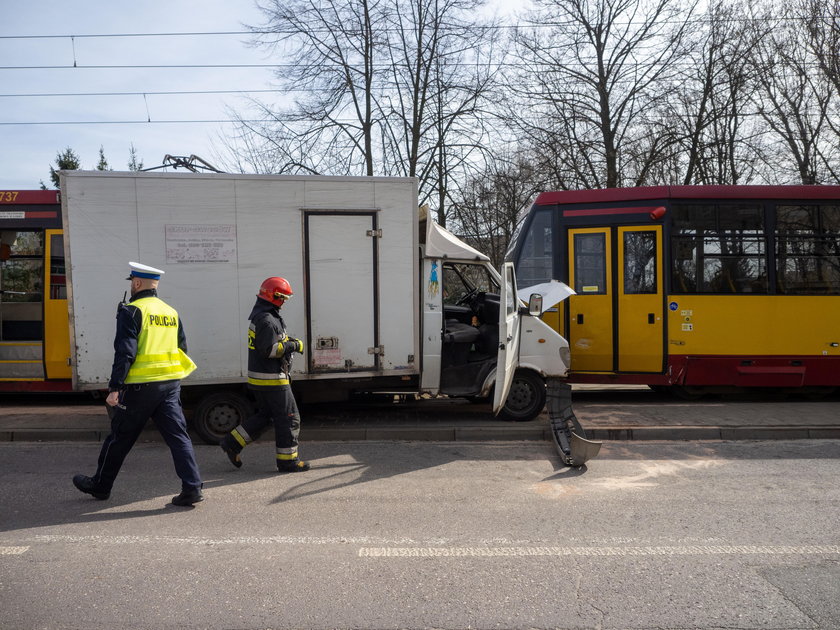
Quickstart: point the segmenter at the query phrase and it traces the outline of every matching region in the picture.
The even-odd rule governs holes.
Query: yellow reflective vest
[[[142,326],[137,342],[137,354],[125,380],[125,384],[135,384],[151,382],[183,379],[197,367],[192,361],[178,346],[178,312],[157,297],[148,297],[132,301],[131,305],[139,309],[142,316]]]

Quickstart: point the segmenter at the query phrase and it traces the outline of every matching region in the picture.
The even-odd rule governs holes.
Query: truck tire
[[[252,412],[253,407],[250,401],[244,396],[235,392],[217,392],[203,397],[197,405],[192,417],[192,426],[195,431],[207,444],[217,445],[223,437],[249,416]]]
[[[507,400],[499,415],[500,418],[507,421],[522,422],[533,420],[542,412],[546,402],[546,387],[545,382],[539,374],[530,370],[520,369],[515,372]]]

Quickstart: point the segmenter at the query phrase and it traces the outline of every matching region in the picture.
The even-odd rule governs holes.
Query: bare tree
[[[504,260],[506,252],[520,216],[538,192],[544,188],[529,157],[521,153],[510,155],[498,155],[488,161],[482,170],[471,177],[460,187],[452,208],[459,233],[466,239],[488,255],[498,268]]]
[[[840,98],[836,95],[840,94],[840,31],[840,0],[802,0],[797,8],[807,27],[809,47],[818,64],[821,73],[834,89],[834,96],[826,122],[836,139],[828,145],[835,149],[840,141]],[[840,159],[836,152],[828,156],[821,152],[826,173],[834,183],[840,183]]]
[[[269,122],[252,123],[246,116],[239,116],[241,149],[259,145],[260,138],[265,152],[278,154],[272,160],[286,171],[319,172],[326,170],[350,172],[358,168],[364,175],[373,175],[375,171],[373,86],[377,78],[377,64],[384,18],[383,7],[385,0],[329,0],[322,2],[303,0],[264,0],[257,5],[266,18],[265,25],[250,27],[256,36],[255,43],[284,58],[276,71],[284,94],[300,94],[294,101],[277,104],[252,101],[261,118]]]
[[[840,93],[840,37],[840,0],[801,0],[798,8],[798,12],[806,22],[810,46],[822,72],[834,86],[836,92]]]
[[[282,172],[412,176],[419,179],[422,202],[436,197],[439,221],[444,222],[448,178],[484,146],[479,112],[495,76],[487,55],[498,31],[482,24],[475,16],[483,0],[264,0],[259,6],[266,17],[266,26],[252,27],[258,42],[283,58],[277,72],[282,92],[299,94],[292,102],[276,104],[253,101],[260,124],[240,113],[238,134],[228,142],[228,151],[237,167]]]
[[[449,181],[453,173],[464,174],[463,169],[473,154],[481,151],[485,134],[481,107],[494,85],[495,70],[492,53],[498,33],[492,22],[477,19],[476,14],[483,2],[479,0],[395,0],[395,10],[391,14],[388,43],[390,84],[382,102],[383,126],[383,154],[386,172],[419,177],[422,202],[435,195],[438,208],[438,222],[445,226]]]
[[[760,36],[759,29],[751,28],[743,18],[743,8],[725,0],[717,0],[708,6],[705,13],[694,17],[690,35],[691,44],[680,66],[680,74],[669,99],[661,103],[661,117],[674,136],[669,150],[656,166],[652,179],[661,183],[704,184],[735,184],[750,180],[756,172],[760,150],[760,130],[756,128],[749,96],[759,69],[752,62],[756,42]]]
[[[833,163],[832,148],[825,145],[825,133],[828,123],[834,91],[824,74],[813,71],[817,63],[809,48],[805,23],[795,11],[795,7],[783,7],[779,18],[761,39],[755,59],[762,70],[758,76],[758,89],[754,96],[758,113],[773,133],[779,147],[777,155],[782,159],[773,159],[769,174],[775,181],[781,176],[786,163],[791,165],[797,181],[806,184],[821,183],[824,163]]]
[[[577,187],[614,187],[626,184],[638,185],[645,182],[652,162],[660,157],[666,137],[650,117],[659,101],[668,97],[670,82],[675,75],[674,63],[683,53],[683,44],[694,2],[677,0],[535,0],[536,9],[526,16],[533,28],[518,29],[516,37],[519,71],[513,74],[509,86],[511,93],[528,102],[519,123],[527,137],[542,143],[552,142],[563,170],[571,174]]]

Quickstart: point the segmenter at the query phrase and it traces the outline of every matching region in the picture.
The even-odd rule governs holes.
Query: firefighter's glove
[[[304,349],[304,345],[302,341],[294,338],[288,338],[284,343],[284,354],[287,354],[291,352],[297,352],[303,354]]]

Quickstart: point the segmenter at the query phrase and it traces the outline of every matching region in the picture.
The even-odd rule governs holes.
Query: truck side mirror
[[[531,316],[538,317],[542,312],[543,298],[541,294],[537,293],[532,293],[529,298],[528,311]]]

